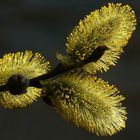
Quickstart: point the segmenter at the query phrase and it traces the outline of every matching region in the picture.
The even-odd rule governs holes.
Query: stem
[[[74,66],[66,66],[68,67],[65,66],[61,63],[59,63],[53,70],[48,73],[32,79],[30,79],[30,85],[29,86],[41,88],[43,86],[40,84],[40,80],[45,80],[55,76],[61,74],[70,70],[74,68]]]
[[[101,46],[97,47],[94,51],[91,56],[87,57],[89,58],[87,59],[80,64],[75,65],[75,64],[72,65],[68,65],[66,66],[61,63],[58,64],[53,70],[46,74],[44,74],[35,78],[29,80],[29,86],[33,87],[42,88],[42,85],[40,84],[40,80],[47,80],[49,78],[56,76],[65,72],[67,72],[73,69],[74,68],[82,67],[84,65],[90,62],[95,62],[99,60],[108,48],[105,46]],[[3,92],[8,91],[8,87],[7,83],[4,85],[0,86],[0,93]]]
[[[52,77],[56,76],[63,73],[64,72],[66,72],[74,68],[74,66],[65,66],[61,63],[59,63],[53,70],[46,74],[44,74],[35,78],[29,80],[29,86],[33,87],[42,88],[42,85],[40,84],[40,80],[45,80]],[[0,93],[4,92],[9,90],[8,87],[7,83],[4,85],[0,86]]]
[[[0,93],[3,92],[7,91],[8,87],[7,89],[7,85],[4,85],[0,86]]]

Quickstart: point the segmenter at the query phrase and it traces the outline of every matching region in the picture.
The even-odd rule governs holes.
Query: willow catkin
[[[45,58],[40,55],[42,54],[36,53],[34,54],[30,51],[26,51],[24,52],[11,53],[4,55],[2,59],[0,59],[0,84],[1,86],[6,84],[8,80],[11,76],[19,74],[24,76],[28,78],[29,79],[33,78],[46,73],[50,70],[49,62],[44,59]],[[3,107],[8,108],[20,107],[24,107],[30,104],[34,101],[39,97],[41,96],[41,89],[34,87],[28,87],[26,93],[19,95],[13,95],[8,91],[4,91],[0,93],[0,103]]]
[[[84,70],[89,73],[93,74],[97,71],[104,72],[102,71],[107,71],[111,65],[115,65],[120,55],[123,51],[123,47],[128,43],[128,41],[136,27],[136,20],[135,13],[130,6],[126,5],[123,6],[121,3],[113,4],[114,3],[109,3],[107,7],[105,6],[100,9],[101,10],[96,10],[92,12],[82,20],[78,23],[80,24],[74,28],[67,38],[66,47],[66,51],[68,56],[62,57],[60,54],[56,56],[62,63],[66,63],[76,65],[82,65]],[[91,57],[95,55],[99,55],[94,53],[98,47],[105,47],[108,49],[103,54],[96,62],[91,60],[91,61],[86,63],[87,60]]]
[[[96,133],[98,135],[112,135],[118,131],[123,130],[121,129],[125,127],[126,116],[126,112],[125,107],[122,107],[122,103],[121,103],[124,99],[123,95],[119,95],[119,91],[113,86],[111,86],[106,82],[99,78],[89,76],[85,76],[84,74],[70,72],[70,73],[62,75],[62,76],[56,79],[44,82],[41,83],[44,85],[44,90],[46,93],[46,99],[51,101],[56,110],[58,111],[63,118],[74,123],[77,127],[81,127],[86,129],[90,132]]]

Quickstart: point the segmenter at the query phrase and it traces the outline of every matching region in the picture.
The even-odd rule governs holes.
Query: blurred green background
[[[77,128],[70,123],[68,123],[61,118],[55,111],[54,109],[48,106],[41,100],[24,109],[7,110],[0,107],[0,140],[45,140],[56,140],[54,139],[63,140],[130,140],[134,139],[139,140],[140,138],[140,68],[140,41],[139,37],[140,31],[139,24],[136,31],[133,35],[128,44],[116,67],[111,67],[110,71],[99,76],[111,83],[116,85],[116,86],[126,98],[123,105],[127,106],[128,116],[127,124],[126,129],[119,133],[111,137],[99,137],[94,134],[89,133],[83,129]],[[0,56],[6,53],[19,51],[30,50],[41,53],[49,60],[51,60],[53,66],[58,63],[55,57],[56,50],[60,52],[65,53],[65,45],[66,37],[71,31],[74,26],[78,24],[79,20],[92,11],[101,7],[102,6],[107,5],[108,2],[120,2],[124,4],[129,4],[136,12],[138,23],[140,20],[140,1],[138,0],[107,1],[101,0],[96,1],[92,0],[23,0],[1,0],[0,3]]]

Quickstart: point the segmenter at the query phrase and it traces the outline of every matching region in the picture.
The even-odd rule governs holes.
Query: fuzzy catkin
[[[115,65],[120,55],[123,51],[123,47],[128,43],[128,41],[136,27],[136,20],[135,13],[130,6],[126,5],[123,6],[121,3],[113,4],[114,3],[109,3],[107,7],[105,6],[100,9],[101,10],[96,10],[79,22],[79,25],[74,28],[67,38],[66,47],[66,51],[68,55],[69,60],[68,64],[70,62],[79,65],[86,61],[93,54],[96,49],[96,48],[104,46],[108,48],[103,55],[97,62],[91,62],[84,65],[83,68],[87,73],[93,74],[97,71],[104,72],[102,71],[107,71],[111,65]],[[63,62],[63,58],[61,57],[62,62]]]
[[[48,81],[41,83],[44,85],[44,89],[46,92],[46,97],[48,96],[55,108],[65,120],[73,122],[77,127],[81,127],[86,129],[90,132],[96,133],[98,135],[112,135],[117,132],[121,130],[125,127],[126,116],[126,112],[125,107],[122,107],[122,102],[125,98],[121,95],[119,95],[119,91],[113,86],[111,86],[100,78],[88,76],[86,76],[83,74],[70,72],[70,73],[62,75],[62,76],[56,79]]]
[[[46,61],[44,57],[40,56],[42,55],[38,53],[33,54],[31,51],[26,51],[24,52],[10,53],[3,56],[4,57],[0,59],[0,85],[5,85],[10,77],[13,75],[20,74],[30,79],[46,73],[50,70],[49,61]],[[25,107],[30,104],[34,101],[38,99],[37,98],[41,96],[41,89],[34,87],[29,87],[28,86],[27,91],[25,94],[17,95],[13,95],[8,91],[4,91],[1,93],[0,94],[0,105],[6,108]]]

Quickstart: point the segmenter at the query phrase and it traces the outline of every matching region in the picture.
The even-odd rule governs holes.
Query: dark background
[[[24,109],[18,109],[10,110],[4,109],[0,106],[0,140],[56,140],[54,139],[63,140],[108,140],[125,140],[140,139],[140,102],[139,104],[140,96],[140,80],[140,67],[139,63],[140,57],[140,43],[139,39],[140,29],[137,25],[137,30],[133,35],[128,44],[116,67],[111,67],[110,71],[100,76],[109,81],[111,84],[115,84],[126,98],[123,106],[127,106],[128,113],[128,117],[127,126],[123,131],[111,137],[99,137],[94,134],[89,133],[83,129],[77,128],[70,123],[68,123],[61,118],[55,111],[54,109],[48,106],[41,100]],[[138,23],[140,18],[140,0],[107,1],[103,1],[99,0],[98,1],[90,0],[1,0],[0,3],[0,56],[6,53],[27,50],[31,50],[35,52],[40,52],[53,63],[53,66],[58,63],[55,58],[56,51],[64,53],[65,49],[65,45],[66,37],[70,32],[74,26],[78,24],[78,21],[88,14],[92,11],[101,7],[109,2],[121,2],[125,4],[129,4],[136,12]]]

